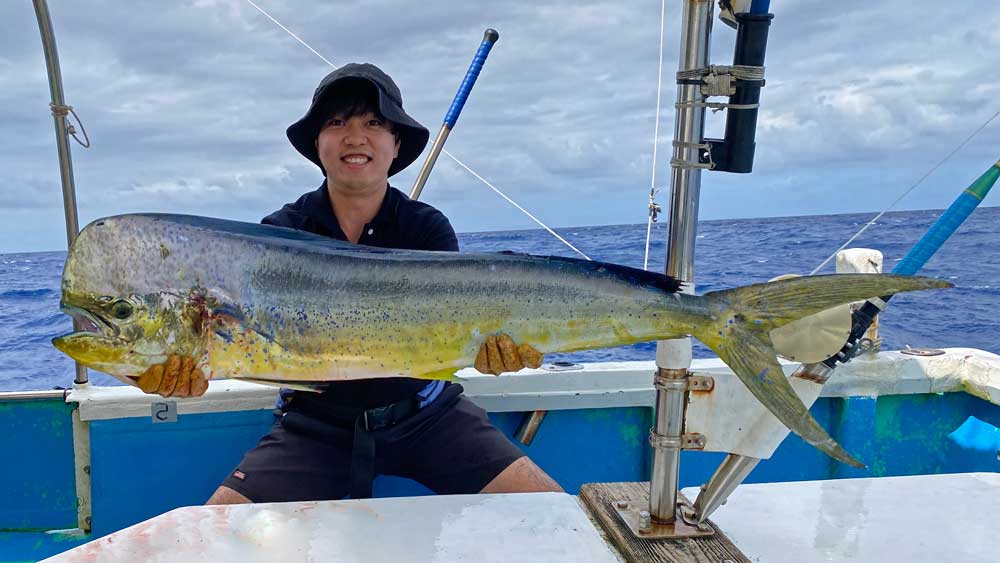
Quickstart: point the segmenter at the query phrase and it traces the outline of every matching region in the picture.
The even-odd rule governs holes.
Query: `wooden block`
[[[709,537],[653,540],[635,537],[619,518],[611,503],[621,499],[649,505],[649,482],[621,482],[617,483],[594,483],[582,485],[579,496],[592,517],[598,521],[619,553],[630,563],[664,562],[675,563],[752,563],[713,523],[717,533]]]

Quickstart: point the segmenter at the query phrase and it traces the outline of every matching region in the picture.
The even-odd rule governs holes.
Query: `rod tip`
[[[485,30],[483,42],[495,43],[499,38],[499,32],[492,28],[488,28]]]

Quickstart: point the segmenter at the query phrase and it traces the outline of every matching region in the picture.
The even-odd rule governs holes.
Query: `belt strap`
[[[419,411],[419,402],[415,396],[402,401],[385,406],[363,411],[356,417],[354,425],[353,446],[350,473],[350,483],[349,494],[352,499],[367,498],[372,497],[372,484],[375,474],[375,437],[373,432],[394,425]]]

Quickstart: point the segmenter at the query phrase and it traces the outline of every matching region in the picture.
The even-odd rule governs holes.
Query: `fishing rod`
[[[431,147],[430,153],[425,161],[411,190],[409,197],[414,200],[418,199],[442,149],[451,131],[455,126],[460,114],[493,46],[499,38],[499,33],[491,28],[486,28],[483,39],[474,57],[447,113],[441,128]]]
[[[482,41],[446,115],[442,126],[420,171],[409,196],[412,200],[417,200],[421,194],[424,186],[451,131],[454,127],[473,87],[492,48],[499,38],[499,33],[491,28],[487,28]],[[538,428],[546,415],[546,411],[540,410],[525,415],[515,433],[515,438],[523,444],[530,445]]]
[[[1000,177],[1000,162],[999,160],[963,191],[894,268],[891,273],[899,275],[915,275],[980,204]],[[849,338],[839,352],[821,362],[803,364],[791,376],[817,383],[816,394],[839,364],[847,363],[862,350],[861,342],[866,332],[873,323],[878,313],[885,310],[892,296],[883,296],[869,299],[852,313],[852,325]],[[762,459],[741,455],[729,454],[713,475],[695,502],[695,516],[698,522],[702,522],[718,508],[759,463]]]

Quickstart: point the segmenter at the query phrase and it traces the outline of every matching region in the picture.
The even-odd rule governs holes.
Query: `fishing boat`
[[[970,448],[968,442],[985,443],[1000,424],[1000,356],[971,348],[879,350],[870,319],[888,304],[874,299],[855,309],[850,337],[828,358],[786,361],[783,366],[813,414],[837,441],[868,465],[864,470],[838,463],[786,431],[749,394],[720,359],[691,359],[690,339],[659,343],[655,359],[629,362],[557,363],[499,378],[462,370],[467,396],[487,410],[496,425],[523,444],[524,451],[563,486],[567,494],[437,496],[413,481],[385,475],[376,478],[373,499],[219,507],[199,506],[273,423],[276,389],[236,380],[213,381],[205,396],[175,401],[144,394],[136,388],[94,386],[81,366],[71,390],[0,392],[0,499],[0,561],[156,561],[373,560],[690,561],[984,561],[991,560],[997,545],[988,528],[1000,511],[989,499],[1000,490],[996,445]],[[711,70],[708,55],[715,2],[685,0],[672,175],[667,274],[691,283],[700,183],[703,171],[749,172],[752,168],[755,123],[770,16],[768,2],[721,2],[722,15],[739,30],[731,71]],[[52,30],[44,0],[34,0],[48,62],[70,240],[78,231],[63,96]],[[1000,174],[998,162],[962,194],[894,272],[913,274],[983,198]],[[732,116],[724,139],[703,139],[707,85],[718,85]],[[863,269],[845,253],[843,268]]]

